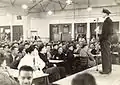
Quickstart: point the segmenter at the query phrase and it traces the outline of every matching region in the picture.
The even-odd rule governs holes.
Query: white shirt
[[[45,66],[45,62],[38,56],[40,55],[34,56],[30,54],[26,54],[21,60],[18,66],[18,69],[20,69],[20,67],[24,65],[31,66],[34,70],[38,70],[39,67],[41,72],[42,71],[41,68],[42,70]]]

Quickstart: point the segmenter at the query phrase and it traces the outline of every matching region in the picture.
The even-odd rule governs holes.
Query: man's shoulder
[[[112,22],[112,20],[109,16],[107,19],[106,17],[106,21]]]
[[[18,83],[7,75],[3,73],[0,73],[0,85],[18,85]]]

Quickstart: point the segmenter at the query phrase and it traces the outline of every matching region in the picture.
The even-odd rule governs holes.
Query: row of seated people
[[[47,43],[45,46],[41,41],[37,41],[31,42],[26,41],[24,42],[19,42],[21,43],[15,42],[10,45],[9,43],[4,43],[1,47],[0,49],[3,49],[6,53],[6,60],[5,64],[11,68],[14,69],[18,69],[22,66],[24,65],[28,65],[34,68],[34,70],[38,70],[43,71],[50,74],[51,75],[53,75],[49,78],[51,82],[52,82],[58,79],[63,78],[66,76],[66,72],[68,74],[72,74],[73,63],[75,56],[74,54],[77,53],[77,55],[81,56],[88,57],[88,54],[91,55],[92,50],[90,53],[91,48],[92,49],[96,49],[94,45],[95,44],[92,44],[89,46],[86,44],[82,42],[76,42],[78,43],[73,42],[67,43],[67,42],[56,44],[57,43],[53,44]],[[57,65],[50,64],[49,59],[58,59],[66,61],[62,64],[55,66]],[[90,57],[89,62],[89,66],[91,67],[95,65],[95,60],[93,56],[89,56]],[[94,51],[93,52],[94,54]]]
[[[0,50],[0,84],[3,85],[32,85],[34,82],[33,78],[34,72],[34,68],[33,68],[30,66],[24,65],[20,67],[18,74],[18,81],[14,80],[16,79],[14,78],[13,77],[9,72],[7,68],[3,68],[5,67],[2,65],[5,59],[6,59],[5,56],[6,58],[5,53],[3,50]],[[83,74],[78,74],[72,79],[71,84],[72,85],[96,85],[96,80],[95,79],[91,74],[87,73],[81,73]],[[44,85],[46,85],[45,83]]]
[[[52,82],[64,77],[65,77],[65,71],[63,67],[55,67],[51,65],[49,65],[49,60],[48,62],[47,58],[43,58],[46,57],[41,53],[40,53],[43,47],[41,49],[41,44],[39,47],[36,45],[40,45],[39,44],[35,45],[35,43],[42,43],[40,42],[36,42],[31,44],[27,42],[27,43],[22,44],[21,42],[21,44],[17,42],[13,43],[11,46],[8,44],[6,44],[2,46],[1,46],[0,50],[1,49],[5,51],[5,61],[3,63],[4,66],[7,66],[13,69],[19,69],[24,65],[31,66],[35,71],[38,70],[41,72],[45,72],[45,73],[49,74],[49,78],[50,82]]]

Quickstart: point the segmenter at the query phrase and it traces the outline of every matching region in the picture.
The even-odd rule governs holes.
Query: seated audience
[[[3,67],[2,64],[4,62],[5,58],[4,51],[0,50],[0,85],[18,85],[18,83],[17,83],[12,75],[11,76],[8,70],[7,67]]]
[[[65,76],[65,71],[64,67],[55,66],[57,67],[55,67],[51,64],[50,63],[46,56],[46,53],[42,53],[46,51],[42,51],[44,47],[44,45],[43,45],[41,46],[40,46],[38,51],[39,53],[39,57],[44,61],[46,65],[44,69],[44,72],[49,74],[49,78],[50,82],[53,82],[61,78],[64,78]]]

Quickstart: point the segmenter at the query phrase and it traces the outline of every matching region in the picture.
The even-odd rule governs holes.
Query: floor
[[[67,77],[63,79],[59,80],[55,82],[54,83],[54,84],[65,85],[71,85],[71,81],[75,75],[85,72],[87,72],[91,74],[95,77],[97,85],[120,85],[120,65],[114,65],[113,63],[112,68],[112,73],[110,74],[104,74],[102,75],[98,72],[103,69],[101,67],[103,66],[99,65],[98,68],[99,71],[96,71],[97,67],[97,66],[91,68],[84,71],[80,72],[77,73]]]

